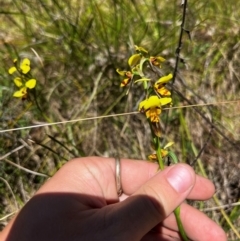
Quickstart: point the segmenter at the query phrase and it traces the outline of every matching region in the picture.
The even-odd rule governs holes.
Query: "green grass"
[[[84,1],[69,1],[51,0],[27,1],[19,0],[11,1],[3,0],[0,12],[1,29],[0,38],[0,54],[1,58],[0,73],[0,129],[32,125],[44,122],[53,122],[127,112],[137,110],[137,104],[143,97],[136,84],[127,97],[119,86],[121,79],[116,72],[116,68],[127,69],[127,58],[134,52],[134,43],[147,49],[154,55],[160,55],[168,59],[161,70],[165,73],[173,72],[176,50],[179,36],[182,11],[179,1],[133,1],[102,1],[98,0]],[[150,140],[150,131],[144,117],[140,114],[94,120],[2,133],[0,135],[0,162],[0,219],[22,207],[47,178],[31,174],[28,170],[52,176],[67,160],[77,156],[93,155],[112,156],[117,152],[122,157],[145,159],[151,151]],[[192,40],[184,33],[181,55],[187,64],[180,64],[174,87],[183,95],[173,94],[174,106],[188,105],[186,98],[193,104],[208,103],[239,99],[240,80],[239,67],[240,62],[239,27],[240,2],[233,0],[225,1],[214,0],[210,2],[206,0],[200,1],[189,1],[185,28],[190,31]],[[240,107],[239,103],[201,107],[170,110],[163,118],[164,140],[175,141],[175,149],[181,161],[191,164],[197,172],[206,174],[216,185],[216,196],[222,205],[240,201],[239,165]],[[36,98],[41,110],[34,103],[30,108],[28,102],[11,97],[16,88],[8,71],[13,59],[23,57],[31,59],[33,75],[37,79]],[[230,241],[238,238],[219,210],[206,212],[212,219],[221,224],[228,234]],[[240,232],[239,206],[226,209],[226,214],[232,222],[235,229]],[[203,209],[218,206],[213,199],[206,202],[193,204]],[[2,228],[9,221],[8,217],[0,221]],[[5,157],[7,153],[23,145],[21,149]],[[204,146],[199,159],[194,159]]]

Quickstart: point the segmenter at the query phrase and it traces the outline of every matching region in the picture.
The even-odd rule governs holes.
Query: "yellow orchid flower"
[[[10,69],[9,67],[8,73],[11,74],[11,75],[18,70],[20,73],[25,74],[27,74],[30,70],[30,60],[28,58],[24,58],[21,62],[19,69],[19,71],[17,68],[17,59],[13,59],[15,60],[13,61],[16,66],[11,67]]]
[[[32,79],[28,80],[24,85],[22,79],[20,77],[16,77],[14,80],[15,85],[18,87],[20,87],[25,86],[26,88],[33,89],[36,85],[36,79]]]
[[[165,62],[165,58],[164,58],[160,56],[156,56],[158,57],[151,56],[149,59],[152,64],[152,65],[157,66],[159,66],[161,69],[161,63]]]
[[[148,155],[148,160],[152,162],[157,162],[157,154],[155,153]]]
[[[141,101],[143,102],[140,102],[139,106],[139,110],[140,112],[145,111],[148,109],[153,108],[162,108],[160,107],[171,103],[172,102],[172,98],[168,97],[162,98],[157,97],[159,96],[153,95],[152,97],[151,95],[148,99]]]
[[[155,91],[160,94],[160,96],[164,97],[172,95],[171,94],[171,93],[166,87],[165,89],[165,84],[171,80],[173,76],[174,75],[170,74],[169,75],[161,77],[158,81],[155,82],[154,87]]]
[[[149,118],[151,122],[160,122],[160,120],[159,116],[161,113],[161,104],[159,100],[161,100],[156,96],[151,96],[150,98],[145,100],[141,102],[140,101],[139,107],[139,111],[141,112],[145,112],[147,118]]]
[[[174,144],[174,142],[170,141],[172,142],[168,142],[163,148],[162,150],[161,148],[161,155],[163,158],[167,156],[169,152],[168,150],[165,150]]]
[[[27,95],[27,87],[23,86],[25,87],[23,87],[19,90],[15,92],[14,92],[13,96],[19,98],[26,99]]]
[[[133,76],[132,72],[128,71],[122,71],[118,69],[116,70],[119,75],[127,77],[128,78],[123,79],[120,85],[120,87],[124,87],[130,83],[133,77]]]
[[[14,81],[15,85],[20,89],[16,91],[13,94],[14,97],[25,99],[27,98],[28,89],[32,89],[35,88],[36,84],[36,79],[32,78],[30,72],[29,74],[30,68],[30,61],[28,58],[24,58],[21,62],[19,66],[18,67],[17,60],[18,59],[14,59],[14,66],[8,69],[9,74],[12,74],[17,71],[20,75],[20,77],[15,77],[13,81]]]
[[[172,102],[172,98],[159,98],[159,97],[154,95],[154,96],[149,97],[149,99],[143,100],[139,105],[139,111],[141,112],[145,112],[147,118],[149,118],[151,122],[160,122],[160,120],[159,116],[161,113],[161,107],[168,104]]]
[[[36,85],[36,79],[31,79],[27,81],[24,84],[21,78],[20,77],[16,77],[14,80],[14,82],[17,87],[21,87],[21,89],[15,92],[14,92],[13,96],[19,98],[25,99],[27,96],[27,89],[33,89]]]
[[[20,69],[23,74],[27,74],[30,70],[30,60],[28,58],[24,58],[26,59],[23,59],[20,65]]]
[[[161,148],[161,154],[162,158],[166,157],[168,154],[169,153],[166,149],[173,145],[175,143],[171,141],[172,142],[168,142],[163,148],[162,150]],[[148,158],[151,162],[152,161],[156,162],[157,160],[157,154],[155,153],[151,154],[148,156]]]

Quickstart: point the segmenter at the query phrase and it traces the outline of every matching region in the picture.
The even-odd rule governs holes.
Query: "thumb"
[[[132,237],[126,237],[126,240],[139,240],[147,233],[159,223],[165,219],[178,206],[185,200],[195,183],[195,174],[193,170],[190,166],[183,164],[177,164],[159,172],[136,191],[133,195],[117,205],[113,213],[112,213],[114,217],[116,214],[121,223],[121,229],[128,230],[127,233]]]

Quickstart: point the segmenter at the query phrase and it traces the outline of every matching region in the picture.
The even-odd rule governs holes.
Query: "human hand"
[[[204,214],[183,202],[186,198],[191,199],[204,200],[210,198],[214,192],[214,186],[210,181],[195,174],[191,167],[182,163],[168,167],[164,171],[157,172],[158,165],[149,162],[121,159],[121,180],[123,193],[119,200],[117,193],[115,178],[115,160],[110,158],[92,157],[73,159],[63,166],[52,178],[48,180],[3,231],[0,235],[0,241],[56,241],[73,241],[77,240],[86,241],[104,240],[119,241],[125,240],[130,241],[181,240],[178,232],[173,210],[181,204],[181,218],[185,231],[190,239],[205,241],[211,240],[226,241],[226,236],[222,229]]]

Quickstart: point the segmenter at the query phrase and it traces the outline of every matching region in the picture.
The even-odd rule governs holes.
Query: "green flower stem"
[[[180,216],[180,206],[178,206],[174,211],[175,216],[177,223],[179,231],[183,240],[185,241],[189,241],[189,240],[184,229]]]
[[[178,206],[174,211],[175,217],[177,222],[178,228],[182,238],[183,238],[184,241],[188,241],[189,240],[184,229],[180,216],[180,206]],[[168,155],[171,159],[173,163],[177,164],[178,163],[178,159],[174,152],[170,151],[169,151]]]
[[[180,216],[180,206],[178,206],[174,211],[174,213],[177,223],[179,231],[183,240],[185,241],[189,241],[189,240],[184,229]],[[164,163],[161,154],[160,140],[158,136],[157,138],[157,144],[156,142],[157,147],[156,149],[158,160],[159,166],[162,171],[164,168]],[[173,162],[174,164],[178,163],[178,159],[174,152],[169,152],[169,156]]]
[[[156,150],[159,166],[159,167],[162,171],[164,168],[164,164],[161,153],[160,140],[158,136],[157,139],[157,148],[156,149],[158,150]]]

